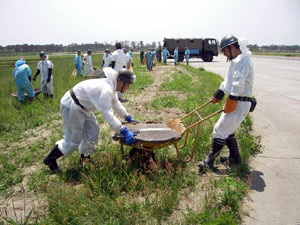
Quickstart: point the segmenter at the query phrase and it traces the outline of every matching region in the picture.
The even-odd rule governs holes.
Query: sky
[[[4,46],[18,44],[60,44],[67,45],[73,43],[79,44],[84,43],[104,42],[113,43],[117,41],[138,41],[142,40],[146,43],[161,41],[165,38],[216,38],[219,42],[226,34],[232,34],[237,37],[247,37],[249,44],[268,45],[272,44],[279,45],[300,45],[300,0],[167,0],[152,0],[148,1],[134,0],[27,0],[0,0],[0,45]]]

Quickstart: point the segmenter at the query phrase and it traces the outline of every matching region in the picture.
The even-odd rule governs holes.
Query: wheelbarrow
[[[179,158],[183,162],[187,162],[191,161],[194,155],[194,152],[199,134],[200,128],[200,124],[205,121],[214,116],[222,112],[223,110],[217,111],[203,118],[198,111],[212,102],[211,100],[198,107],[189,113],[182,117],[168,120],[165,122],[156,122],[134,123],[129,123],[125,124],[128,129],[137,135],[135,136],[136,144],[130,146],[132,150],[129,155],[129,157],[136,157],[136,154],[131,154],[133,150],[139,154],[139,155],[144,156],[150,155],[154,156],[153,151],[157,150],[170,145],[174,145]],[[181,154],[179,150],[184,148],[186,145],[190,134],[193,129],[195,129],[195,133],[193,139],[191,153],[188,159],[184,159]],[[121,145],[121,152],[124,157],[123,145],[126,145],[124,136],[116,133],[112,138],[116,141],[119,141]],[[184,143],[180,146],[178,146],[178,143],[181,139]],[[184,121],[188,121],[186,128],[184,125],[183,125]],[[193,116],[196,115],[197,117]]]
[[[33,98],[37,98],[40,102],[40,98],[39,100],[38,95],[43,91],[41,90],[36,88],[35,87],[33,91],[35,92],[35,97]],[[18,99],[18,97],[17,92],[13,92],[12,94],[11,92],[11,96],[17,99]],[[25,91],[24,97],[25,95],[25,99],[29,97],[28,96],[26,92]]]
[[[99,68],[95,67],[93,72],[89,74],[85,75],[89,78],[106,78],[105,74],[102,69],[97,69]]]

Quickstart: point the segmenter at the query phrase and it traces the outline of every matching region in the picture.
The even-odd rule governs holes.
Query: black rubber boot
[[[61,151],[58,149],[58,145],[55,145],[55,146],[51,151],[44,159],[44,161],[43,161],[45,165],[47,165],[52,172],[56,172],[60,171],[60,169],[56,161],[59,158],[63,155]]]
[[[241,163],[241,158],[239,152],[237,140],[234,134],[231,134],[226,140],[226,144],[229,149],[229,157],[225,157],[225,156],[220,157],[220,160],[222,163],[227,161],[228,159],[231,164],[237,164]]]
[[[50,94],[50,98],[53,99],[53,94]]]
[[[83,163],[90,160],[90,158],[91,160],[90,155],[87,155],[81,154],[80,164],[82,165]]]
[[[214,164],[214,162],[216,158],[219,154],[221,150],[225,144],[225,140],[217,138],[216,137],[213,141],[212,146],[205,160],[198,163],[198,166],[200,169],[202,171],[209,168],[212,169]]]

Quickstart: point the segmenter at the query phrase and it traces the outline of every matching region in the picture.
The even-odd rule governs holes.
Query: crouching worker
[[[121,123],[114,115],[114,111],[128,122],[138,122],[131,117],[118,99],[117,95],[117,91],[124,93],[135,80],[135,76],[129,69],[122,69],[118,72],[117,72],[111,68],[103,68],[106,78],[98,79],[92,79],[83,81],[74,86],[70,91],[66,92],[61,101],[60,106],[60,110],[63,121],[63,128],[64,138],[56,142],[55,146],[49,154],[44,158],[44,164],[48,166],[52,172],[59,171],[60,169],[56,161],[61,156],[67,157],[71,153],[79,146],[79,152],[81,155],[81,162],[86,158],[90,158],[90,153],[92,155],[98,141],[99,129],[95,115],[94,117],[93,111],[97,110],[101,112],[104,119],[117,133],[120,133],[125,136],[125,141],[127,145],[135,144],[135,135],[124,126]]]
[[[247,39],[238,39],[230,34],[221,39],[220,48],[224,55],[230,60],[231,64],[227,76],[214,95],[213,99],[213,103],[216,103],[222,100],[225,94],[228,95],[224,106],[224,110],[214,128],[212,136],[213,137],[213,141],[211,149],[204,162],[199,162],[200,171],[202,171],[208,168],[213,168],[214,162],[216,158],[225,144],[229,149],[229,158],[224,156],[220,158],[220,162],[225,162],[228,158],[230,163],[240,163],[241,159],[236,138],[234,134],[247,115],[250,109],[252,100],[251,96],[254,76],[253,67],[250,57],[251,53],[247,47]]]
[[[28,97],[30,101],[32,101],[35,95],[31,82],[31,72],[30,68],[26,63],[24,59],[19,59],[21,60],[17,60],[15,64],[15,69],[13,70],[13,74],[17,90],[18,101],[22,103],[25,101],[25,95],[24,93],[26,92]]]

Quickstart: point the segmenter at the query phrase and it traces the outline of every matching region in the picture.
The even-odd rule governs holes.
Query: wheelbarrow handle
[[[185,133],[191,128],[203,122],[216,115],[223,112],[225,110],[221,109],[223,110],[219,110],[204,118],[199,121],[194,123],[187,127],[183,133]]]
[[[213,102],[212,100],[209,101],[201,105],[192,111],[187,114],[181,118],[180,119],[181,121],[187,117],[194,113],[200,109]]]

